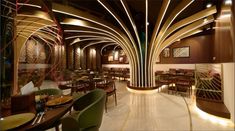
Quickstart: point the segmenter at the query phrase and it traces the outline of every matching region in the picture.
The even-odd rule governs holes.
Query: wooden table
[[[35,123],[33,126],[32,123],[34,119],[31,121],[17,128],[13,129],[14,130],[20,131],[31,130],[45,130],[51,128],[56,124],[54,123],[59,123],[61,117],[63,117],[71,108],[74,102],[75,101],[72,101],[68,103],[67,104],[61,105],[57,107],[51,108],[46,108],[46,111],[43,118],[40,123]],[[35,109],[34,112],[35,113],[36,113]]]

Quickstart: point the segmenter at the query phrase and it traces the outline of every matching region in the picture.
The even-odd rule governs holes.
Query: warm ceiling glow
[[[225,5],[232,5],[232,0],[225,0]]]
[[[50,15],[49,17],[48,13],[40,11],[36,11],[35,14],[36,17],[41,18],[47,20],[52,21]]]
[[[62,24],[66,24],[80,26],[86,26],[87,25],[86,22],[81,20],[75,19],[66,18],[63,22],[59,22]]]
[[[205,6],[208,8],[209,8],[213,5],[210,3],[209,3]]]

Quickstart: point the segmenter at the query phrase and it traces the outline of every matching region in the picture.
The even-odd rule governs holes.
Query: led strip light
[[[91,26],[79,25],[87,28],[95,29],[96,30],[102,31],[109,34],[114,36],[115,38],[116,36],[112,34],[112,33],[102,29],[93,27]],[[78,26],[78,25],[70,23],[65,23],[61,22],[61,24],[65,24],[74,25]],[[132,57],[134,59],[131,59],[131,58],[129,55],[130,59],[130,60],[134,60],[133,62],[133,64],[135,60],[136,61],[135,58],[136,57]],[[134,63],[134,67],[133,67],[135,71],[136,67]],[[124,44],[121,42],[125,47],[126,45],[127,44]],[[134,73],[136,72],[133,72],[133,75],[136,75]],[[134,54],[132,53],[129,54],[132,55]],[[77,22],[80,23],[82,22]],[[118,36],[117,38],[119,39]],[[136,81],[135,79],[134,82]],[[132,51],[131,49],[130,51]],[[127,45],[127,46],[128,46],[129,45]],[[124,49],[125,49],[125,48],[124,47]],[[128,49],[128,48],[127,47],[127,49]]]
[[[118,16],[114,14],[115,13],[110,10],[112,8],[108,8],[108,5],[104,3],[106,2],[99,0],[97,0],[108,12],[112,15],[121,26],[126,33],[130,39],[132,43],[132,44],[136,51],[138,52],[136,46],[134,41],[131,35],[130,34],[130,33],[124,25],[120,18],[118,18]],[[143,72],[142,74],[143,70],[143,67],[141,66],[140,70],[136,73],[138,73],[138,76],[142,76],[143,78]],[[138,85],[142,86],[143,82],[143,79],[140,79],[140,77],[138,77],[138,81],[139,83]],[[143,61],[143,57],[141,52],[140,55],[140,59],[141,57],[140,62],[141,64]],[[138,61],[138,54],[137,52],[137,59]],[[139,66],[141,65],[140,63]]]

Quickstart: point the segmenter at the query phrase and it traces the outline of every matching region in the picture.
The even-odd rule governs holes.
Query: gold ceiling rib
[[[73,36],[73,38],[71,38],[71,39],[75,38],[74,39],[71,44],[78,43],[76,42],[85,41],[82,39],[79,38],[83,38],[89,40],[88,38],[96,39],[101,37],[104,38],[112,39],[112,41],[117,42],[115,41],[117,40],[113,39],[114,38],[108,35],[100,35],[100,36],[96,34],[97,35],[88,35],[90,36],[86,35],[81,35]],[[67,40],[69,40],[68,38]]]
[[[82,49],[83,50],[88,47],[94,45],[102,43],[112,42],[112,41],[100,40],[102,41],[92,42],[91,42],[87,45],[80,49]]]
[[[129,47],[129,49],[133,50],[135,49],[131,46],[128,45],[130,45],[129,39],[116,27],[113,25],[109,23],[104,20],[100,19],[99,18],[89,14],[89,13],[84,12],[69,6],[65,6],[60,4],[54,3],[52,3],[52,9],[55,13],[56,12],[69,15],[72,16],[88,21],[104,27],[113,32],[118,36],[116,37],[118,37],[124,41]],[[133,53],[137,54],[136,49]]]
[[[113,31],[117,34],[117,36],[121,37],[123,41],[126,41],[123,43],[127,43],[123,46],[127,45],[128,47],[129,52],[133,52],[129,56],[134,55],[134,57],[131,57],[128,59],[133,60],[134,63],[131,65],[133,65],[133,71],[130,71],[133,72],[132,76],[137,76],[139,75],[135,74],[136,72],[139,73],[140,71],[134,71],[135,70],[137,70],[138,65],[137,62],[139,63],[139,61],[136,56],[139,53],[135,50],[134,50],[126,36],[124,35],[125,34],[121,35],[122,33],[121,31],[117,31],[119,30],[111,24],[108,23],[103,20],[98,20],[98,18],[97,18],[86,13],[86,14],[73,8],[65,6],[62,6],[58,4],[52,4],[53,10],[53,11],[61,13],[63,13],[77,17],[83,19],[87,20],[94,23],[98,24],[107,28]],[[132,85],[136,85],[137,79],[132,81],[134,84]],[[60,10],[62,9],[63,11]],[[105,26],[104,24],[105,22]],[[133,77],[135,78],[137,77]]]
[[[117,43],[109,43],[111,44],[107,44],[103,46],[102,45],[100,52],[102,56],[104,54],[102,53],[105,48],[112,45],[117,45]]]
[[[142,85],[143,84],[143,80],[140,80],[140,76],[143,75],[143,67],[141,66],[141,62],[143,62],[143,57],[141,52],[139,52],[137,46],[136,48],[136,44],[133,38],[130,33],[130,32],[122,20],[113,10],[109,5],[109,4],[106,3],[105,0],[97,0],[108,12],[112,15],[122,28],[124,30],[128,37],[131,42],[130,44],[134,47],[134,51],[137,52],[137,58],[139,58],[140,55],[140,62],[139,59],[137,59],[137,65],[140,65],[136,67],[138,68],[138,77],[139,79],[138,78],[139,85]],[[139,49],[142,50],[140,44],[139,42]]]
[[[20,3],[17,3],[18,6],[22,8],[25,6],[38,7],[40,7],[40,9],[43,5],[41,1],[42,0],[30,0],[28,1],[26,2],[28,3],[22,3],[21,1],[17,1]]]
[[[188,37],[202,32],[204,27],[204,25],[202,28],[198,29],[196,29],[185,34],[178,38],[178,40],[180,40]],[[173,43],[177,41],[176,39]]]
[[[167,10],[171,1],[172,0],[163,0],[163,1],[158,17],[156,22],[154,28],[150,41],[148,51],[148,52],[152,51],[150,49],[154,48],[152,47],[154,42],[156,38],[158,33],[159,33],[160,26]],[[149,79],[148,78],[149,83],[153,83],[151,78],[151,74],[150,74],[148,75]],[[148,53],[148,58],[150,58],[150,53]],[[150,66],[149,63],[148,66]],[[149,67],[152,68],[154,67]],[[149,72],[151,73],[151,71]],[[153,86],[152,84],[151,86]]]
[[[74,30],[65,30],[65,32],[79,32],[77,33],[84,32],[90,34],[95,34],[95,35],[99,34],[105,36],[106,36],[113,39],[115,42],[120,43],[121,41],[116,38],[111,34],[112,35],[109,35],[105,33],[100,32],[88,31]]]
[[[35,34],[40,35],[45,38],[53,41],[57,41],[55,40],[61,41],[61,36],[57,37],[58,35],[58,34],[50,30],[51,29],[46,29],[46,28],[49,26],[48,25],[44,26],[44,28],[41,28],[46,30],[47,31],[43,30],[39,30],[36,32],[31,31],[36,29],[37,30],[38,28],[34,26],[27,26],[27,28],[24,27],[26,26],[17,26],[17,30],[19,30],[21,31],[16,33],[18,34],[27,34],[25,33],[30,34],[32,34],[33,37]]]
[[[106,30],[100,28],[102,27],[95,27],[98,26],[92,23],[86,22],[86,24],[81,24],[76,26],[78,26],[85,27],[94,29],[110,34],[108,35],[112,35],[112,36],[117,38],[118,39],[119,39],[117,42],[119,43],[123,41],[120,40],[120,38],[119,38],[111,32],[110,32]],[[66,21],[65,21],[61,24],[70,24],[70,25],[74,23],[66,23]],[[126,46],[125,43],[124,46]],[[67,22],[69,22],[68,20]]]
[[[30,15],[26,15],[18,14],[17,13],[16,20],[23,20],[21,19],[28,21],[34,20],[33,21],[33,22],[37,21],[37,23],[30,23],[26,22],[26,23],[22,21],[16,23],[17,25],[17,31],[16,29],[17,35],[17,36],[19,35],[20,36],[23,32],[25,37],[24,36],[23,40],[21,37],[16,37],[16,40],[18,44],[17,45],[17,46],[19,50],[16,51],[17,56],[21,56],[20,55],[20,52],[21,48],[27,40],[32,34],[36,32],[40,29],[46,27],[44,26],[53,25],[55,24],[50,21],[47,21],[47,19],[41,20],[38,20],[42,18],[41,17],[37,18],[37,15],[34,15],[33,18],[35,19],[30,18]],[[18,42],[19,39],[22,39],[22,40],[19,41],[23,41],[24,38],[25,40],[25,42],[21,43],[23,42]],[[43,24],[36,24],[40,22],[39,21],[41,22],[39,23],[45,23]],[[31,31],[27,33],[26,33],[28,29],[29,30]],[[18,28],[18,27],[22,27],[23,25],[23,28]],[[32,27],[33,25],[33,29]],[[15,57],[17,58],[19,57]]]
[[[128,50],[129,55],[127,56],[131,56],[134,55],[134,57],[131,57],[128,59],[133,60],[132,64],[133,66],[133,70],[136,70],[138,65],[139,61],[136,56],[138,55],[137,51],[133,49],[133,45],[132,47],[129,41],[125,35],[114,26],[113,25],[108,23],[105,21],[90,15],[91,14],[85,13],[74,8],[58,4],[54,3],[52,3],[52,7],[54,12],[63,13],[69,15],[86,20],[105,27],[108,29],[113,31],[119,37],[123,40],[125,44],[123,46],[127,45],[128,47],[129,48],[124,47]],[[131,71],[135,74],[132,75],[137,75],[134,73],[138,72],[137,73],[140,71]],[[137,81],[138,80],[133,80],[135,86]],[[136,78],[135,76],[134,78]],[[133,53],[130,53],[131,52]]]
[[[110,38],[108,37],[94,37],[92,38],[88,38],[82,39],[78,41],[75,42],[77,43],[84,42],[85,41],[98,40],[110,40]],[[115,42],[113,40],[110,41]],[[75,44],[74,41],[73,44]]]
[[[36,24],[37,25],[47,26],[48,24],[45,24],[45,22],[35,22],[35,21],[29,21],[29,20],[16,20],[17,22],[16,22],[17,27],[23,26],[22,25]],[[53,25],[50,25],[50,28],[52,28],[53,30],[57,30],[58,31],[58,28],[56,28],[56,25],[53,26]],[[20,26],[17,24],[22,23]],[[41,19],[38,20],[41,21]],[[54,31],[51,31],[51,32],[54,32]],[[35,18],[34,18],[35,19]],[[27,24],[28,23],[28,24]],[[35,27],[36,28],[36,27]],[[51,30],[51,29],[50,30]]]
[[[122,28],[124,30],[128,37],[131,42],[131,43],[136,51],[138,52],[135,42],[133,38],[130,33],[129,29],[128,29],[122,20],[115,12],[109,5],[105,0],[97,0],[108,12],[112,15]]]
[[[205,19],[198,20],[199,21],[194,22],[191,24],[181,29],[172,35],[168,38],[161,44],[157,55],[159,55],[162,50],[166,47],[173,43],[174,41],[178,39],[185,34],[190,32],[191,31],[201,27],[210,23],[214,21],[214,20],[213,16],[210,16],[206,18],[207,19],[205,22]]]
[[[83,34],[83,36],[81,33],[80,35],[70,36],[72,37],[67,37],[64,39],[68,40],[80,38],[85,38],[83,39],[88,38],[94,38],[101,37],[105,37],[105,35],[96,34],[92,35]]]
[[[213,7],[208,8],[193,15],[186,18],[182,20],[181,20],[168,28],[165,34],[164,34],[160,43],[164,41],[171,33],[184,26],[191,23],[203,18],[204,18],[211,15],[216,13],[217,12],[216,7],[217,6],[213,6]]]
[[[50,50],[52,50],[51,47],[53,47],[55,42],[57,41],[48,41],[48,40],[44,38],[39,35],[36,34],[36,35],[33,36],[36,37],[44,41],[50,48]]]
[[[185,1],[181,1],[172,12],[171,14],[166,20],[164,24],[161,28],[158,34],[155,39],[155,41],[153,41],[153,48],[150,49],[150,56],[155,54],[155,52],[156,48],[160,45],[158,44],[162,37],[165,33],[167,29],[168,29],[171,24],[179,14],[193,2],[193,0],[183,0]],[[152,58],[153,57],[150,57],[150,61]]]
[[[184,0],[180,2],[172,12],[170,15],[166,20],[164,24],[161,28],[160,31],[159,31],[157,36],[154,37],[157,37],[153,39],[155,39],[152,44],[154,46],[150,47],[149,52],[149,60],[148,65],[149,69],[148,74],[151,76],[149,76],[151,79],[151,83],[154,84],[155,84],[154,80],[153,77],[154,79],[153,67],[153,63],[155,63],[155,61],[153,61],[154,57],[159,57],[157,56],[156,55],[156,49],[158,48],[159,44],[160,41],[162,37],[168,28],[178,15],[194,1],[192,0]]]
[[[67,19],[62,22],[60,23],[63,24],[78,26],[88,28],[94,29],[100,32],[104,33],[105,34],[103,35],[108,34],[114,37],[115,37],[121,41],[121,38],[120,38],[115,35],[114,36],[114,32],[112,32],[109,30],[105,28],[104,28],[101,26],[88,22],[86,22],[82,20],[76,20],[76,21],[73,19],[74,22],[72,23],[68,20],[72,20],[71,19]],[[77,24],[80,23],[82,24]]]
[[[140,47],[140,38],[139,37],[137,28],[134,20],[130,10],[126,1],[127,0],[120,0],[121,3],[125,11],[132,26],[135,33],[136,38],[139,45]]]
[[[17,18],[18,16],[23,17],[36,18],[40,18],[40,19],[49,21],[53,23],[54,23],[54,22],[48,14],[42,11],[36,11],[32,12],[28,13],[30,12],[23,12],[19,14],[17,14]],[[17,20],[19,20],[18,18]]]
[[[147,81],[147,73],[148,75],[147,70],[147,65],[146,67],[147,63],[147,59],[149,58],[147,58],[148,54],[147,56],[148,52],[148,28],[149,24],[148,19],[148,0],[145,0],[145,46],[144,50],[145,49],[144,53],[145,51],[144,58],[144,65],[142,67],[144,68],[141,74],[142,75],[142,79],[143,83],[142,81],[142,86],[146,87],[151,86],[147,84],[149,84]],[[142,51],[142,48],[140,48],[141,49]]]
[[[49,26],[55,26],[54,22],[51,19],[45,12],[39,11],[31,11],[33,12],[28,12],[24,14],[17,14],[15,20],[16,18],[16,27],[17,27],[16,31],[16,35],[15,39],[16,43],[14,47],[14,53],[15,51],[14,58],[14,69],[16,74],[18,74],[18,63],[21,49],[28,39],[30,37],[34,34],[41,35],[45,34],[43,32],[39,33],[39,30]],[[14,85],[13,94],[15,94],[18,92],[17,81],[16,82]],[[14,80],[16,80],[18,79],[18,75],[14,75]],[[45,36],[47,35],[43,36],[46,38],[50,38],[50,36]],[[30,24],[29,21],[32,21]],[[53,40],[55,40],[54,38]]]

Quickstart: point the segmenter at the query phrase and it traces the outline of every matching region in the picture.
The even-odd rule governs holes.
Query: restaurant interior
[[[134,130],[145,131],[163,130],[182,131],[204,130],[234,131],[235,111],[234,69],[235,55],[235,0],[229,0],[1,0],[1,36],[0,99],[0,130],[14,130],[18,131],[31,130],[64,131],[115,131],[119,130],[124,131]]]

